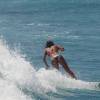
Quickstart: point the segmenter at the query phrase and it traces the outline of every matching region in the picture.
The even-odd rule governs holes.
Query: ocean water
[[[0,100],[85,100],[100,100],[100,0],[0,0]],[[76,74],[79,80],[70,79],[68,75],[64,71],[61,66],[60,71],[55,70],[45,70],[45,66],[42,59],[43,57],[43,51],[45,43],[48,39],[52,39],[56,43],[63,46],[66,50],[61,54],[64,56],[70,67]]]

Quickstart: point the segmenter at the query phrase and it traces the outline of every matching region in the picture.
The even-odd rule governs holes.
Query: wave
[[[100,90],[100,89],[98,86],[99,82],[87,82],[80,80],[76,80],[69,78],[68,78],[60,72],[56,70],[45,70],[44,68],[40,68],[37,72],[34,67],[34,66],[31,65],[29,61],[25,61],[27,60],[19,53],[10,49],[9,48],[6,43],[1,40],[3,39],[0,39],[0,96],[1,100],[31,100],[36,99],[34,100],[38,99],[36,98],[42,95],[44,99],[45,98],[49,98],[48,94],[49,92],[58,93],[58,89],[65,89],[63,90],[72,89],[81,89],[96,90]]]

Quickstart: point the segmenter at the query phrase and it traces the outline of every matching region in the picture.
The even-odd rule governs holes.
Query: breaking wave
[[[46,70],[43,68],[42,68],[37,71],[35,70],[34,66],[31,65],[29,61],[25,61],[27,60],[19,53],[10,49],[9,48],[6,43],[3,42],[1,38],[0,40],[0,99],[3,100],[37,100],[41,94],[42,96],[42,98],[48,98],[49,100],[49,96],[48,93],[50,92],[54,93],[58,93],[58,90],[61,89],[67,90],[68,89],[82,89],[95,90],[99,90],[98,84],[100,83],[98,82],[87,82],[80,80],[76,80],[69,78],[68,78],[60,72],[56,70]],[[56,98],[54,99],[56,100]]]

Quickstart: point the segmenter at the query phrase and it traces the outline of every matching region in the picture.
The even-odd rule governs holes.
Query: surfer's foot
[[[71,70],[69,74],[70,74],[70,75],[73,79],[77,79],[77,78],[73,72]]]
[[[75,80],[78,80],[76,79],[78,78],[74,77]]]
[[[71,77],[76,80],[78,79],[76,77]]]
[[[72,78],[77,80],[77,78],[73,72],[71,75]]]

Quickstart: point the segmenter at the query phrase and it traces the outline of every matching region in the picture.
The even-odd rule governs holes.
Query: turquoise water
[[[79,0],[0,0],[0,37],[1,35],[0,44],[0,75],[0,93],[1,91],[0,97],[4,100],[8,100],[10,97],[10,100],[68,100],[100,100],[100,92],[98,86],[99,81],[100,83],[100,43],[100,0],[83,0],[85,1]],[[65,50],[62,54],[66,59],[71,69],[73,69],[77,76],[79,80],[77,81],[67,78],[62,74],[56,71],[46,71],[44,68],[45,66],[42,60],[43,54],[43,50],[45,43],[48,38],[50,38],[56,43],[64,46]],[[9,89],[11,90],[9,93]]]

